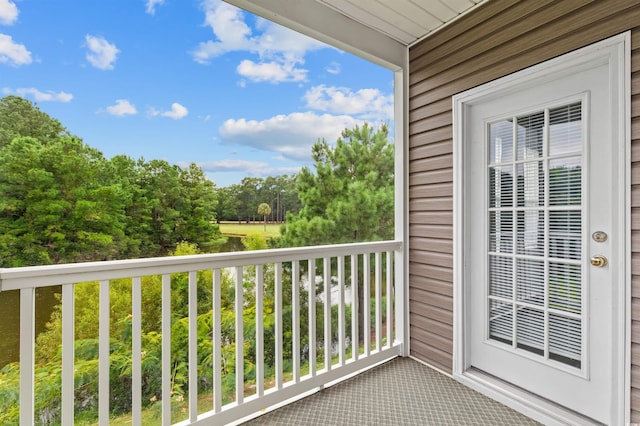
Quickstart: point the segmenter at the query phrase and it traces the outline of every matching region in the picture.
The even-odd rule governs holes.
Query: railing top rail
[[[381,241],[379,242],[370,242],[291,248],[260,250],[240,252],[164,257],[52,265],[0,269],[0,291],[5,291],[26,288],[39,287],[102,280],[204,270],[249,265],[256,265],[280,262],[375,252],[401,250],[402,241]]]

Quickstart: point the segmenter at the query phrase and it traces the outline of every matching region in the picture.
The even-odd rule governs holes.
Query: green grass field
[[[221,234],[229,236],[244,236],[250,233],[257,233],[266,238],[276,237],[280,235],[280,224],[267,223],[266,226],[262,223],[249,223],[223,222],[219,224]]]

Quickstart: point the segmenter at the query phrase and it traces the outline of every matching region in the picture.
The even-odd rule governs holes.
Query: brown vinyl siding
[[[535,0],[516,1],[506,0],[493,0],[410,48],[409,129],[409,161],[410,309],[411,355],[447,372],[452,372],[453,288],[453,213],[452,124],[451,97],[455,94],[630,29],[632,33],[632,213],[632,403],[631,422],[640,422],[640,3],[636,0],[563,1]]]

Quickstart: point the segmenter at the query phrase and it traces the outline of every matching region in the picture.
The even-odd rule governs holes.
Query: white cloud
[[[182,119],[188,115],[188,109],[182,105],[176,102],[171,104],[171,110],[165,111],[160,111],[154,108],[149,108],[148,113],[149,117],[154,117],[158,116],[167,117],[176,120]]]
[[[16,88],[15,93],[22,97],[31,96],[37,102],[55,101],[60,102],[68,102],[73,99],[73,95],[65,92],[61,91],[57,93],[53,91],[49,91],[43,92],[35,88]]]
[[[302,167],[270,167],[268,163],[257,161],[227,159],[218,161],[200,162],[195,163],[204,171],[216,173],[231,172],[240,172],[246,176],[264,177],[269,176],[276,176],[286,174],[294,174],[299,172]],[[181,167],[187,167],[189,163],[181,162],[177,164]]]
[[[302,160],[310,160],[310,147],[319,139],[323,138],[329,142],[335,141],[344,129],[353,127],[362,122],[348,115],[332,115],[328,114],[318,115],[313,112],[278,115],[263,121],[240,119],[230,119],[225,121],[218,131],[224,142],[252,147],[267,151],[276,152],[289,159]]]
[[[341,70],[341,66],[340,64],[336,62],[332,62],[330,65],[325,68],[326,71],[331,74],[335,75],[340,74]]]
[[[163,5],[165,0],[147,0],[146,3],[146,13],[152,15],[156,14],[155,13],[156,7],[159,6]]]
[[[11,36],[3,34],[0,34],[0,63],[5,63],[13,66],[17,66],[29,64],[32,62],[31,53],[24,45],[14,42]]]
[[[93,67],[104,70],[110,70],[114,68],[114,64],[117,59],[117,56],[120,51],[115,44],[110,43],[104,38],[90,35],[86,35],[85,40],[89,50],[86,55],[86,58]]]
[[[16,5],[12,1],[8,0],[0,0],[0,24],[5,25],[10,25],[14,24],[17,20],[18,14],[18,9]]]
[[[250,60],[244,60],[237,66],[237,73],[245,77],[252,81],[257,82],[267,81],[271,83],[305,81],[308,70],[297,68],[291,63],[285,64],[274,62],[256,63]]]
[[[316,110],[329,112],[339,114],[348,114],[372,120],[386,120],[393,119],[394,105],[393,94],[386,95],[377,89],[361,89],[355,92],[347,88],[341,87],[328,87],[324,85],[320,85],[311,88],[305,93],[304,98],[308,107]]]
[[[236,7],[217,0],[206,0],[201,3],[205,13],[205,25],[210,26],[217,40],[202,41],[192,53],[194,60],[200,63],[207,64],[214,58],[229,52],[245,51],[258,56],[258,61],[244,61],[238,67],[238,72],[254,81],[270,81],[274,82],[291,81],[300,81],[306,79],[307,70],[297,67],[304,63],[304,56],[310,51],[329,47],[328,46],[308,37],[281,26],[260,18],[255,22],[256,34],[245,21],[244,12]]]
[[[106,109],[107,113],[111,115],[120,116],[133,115],[137,114],[137,110],[134,105],[129,102],[128,100],[124,99],[117,99],[115,105],[109,106]]]
[[[251,170],[262,169],[268,167],[268,163],[264,162],[244,160],[226,159],[226,160],[202,162],[196,164],[205,171],[212,172],[249,171]]]
[[[194,59],[198,62],[203,63],[207,63],[213,58],[228,52],[246,50],[253,51],[255,48],[255,42],[250,39],[251,33],[251,29],[244,21],[242,10],[223,2],[212,0],[208,0],[201,3],[205,13],[205,24],[211,27],[218,41],[208,41],[200,43],[198,47],[194,52]]]
[[[182,105],[178,103],[172,103],[170,111],[163,112],[161,115],[176,120],[182,119],[188,115],[188,109]]]

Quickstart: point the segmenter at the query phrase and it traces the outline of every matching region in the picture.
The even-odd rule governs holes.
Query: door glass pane
[[[517,250],[518,254],[538,256],[543,256],[545,248],[545,216],[543,210],[526,210],[524,211],[517,211]]]
[[[572,104],[556,108],[550,109],[549,141],[549,155],[562,155],[575,152],[581,152],[583,140],[582,135],[582,112],[581,103],[577,102]]]
[[[505,120],[500,122],[489,124],[489,153],[490,151],[489,162],[492,164],[513,161],[513,124],[512,120]]]
[[[581,364],[582,340],[582,335],[581,320],[566,317],[551,313],[549,319],[549,346],[550,358],[575,367],[580,368]]]
[[[517,117],[517,160],[529,160],[539,158],[543,156],[544,116],[544,112],[538,112],[533,114]]]
[[[555,309],[576,313],[580,313],[582,301],[582,289],[580,265],[556,263],[557,262],[550,262],[549,267],[549,307]]]
[[[549,108],[489,124],[487,128],[489,156],[487,166],[488,198],[488,276],[489,338],[506,345],[516,353],[535,354],[555,365],[557,361],[580,369],[582,364],[582,327],[584,323],[582,269],[583,261],[583,179],[582,174],[583,120],[581,102],[576,102],[559,107]]]
[[[541,355],[544,353],[544,311],[522,307],[517,309],[517,348],[526,350]]]
[[[491,167],[489,171],[489,201],[490,207],[509,207],[513,205],[513,166],[500,166],[496,167]]]
[[[538,260],[518,259],[517,264],[517,300],[529,304],[544,306],[545,298],[545,281],[544,262]]]
[[[489,300],[489,310],[490,314],[489,321],[489,332],[490,338],[497,340],[503,343],[511,344],[512,343],[513,311],[512,304],[494,300]]]
[[[513,291],[513,266],[511,257],[494,256],[490,256],[490,260],[489,264],[490,270],[490,284],[489,291],[491,296],[497,296],[511,299]]]
[[[581,211],[570,210],[568,211],[549,211],[549,256],[555,258],[580,260],[581,256],[582,222]]]
[[[490,211],[490,240],[489,249],[491,252],[504,253],[511,253],[513,244],[513,213],[510,211]]]
[[[535,161],[522,163],[517,165],[517,176],[518,180],[517,197],[517,205],[523,207],[535,207],[544,205],[545,176],[542,161]]]
[[[581,157],[571,157],[569,158],[553,159],[549,161],[549,204],[553,206],[564,205],[581,205],[582,181]]]

